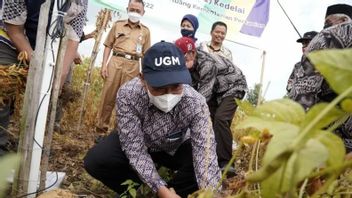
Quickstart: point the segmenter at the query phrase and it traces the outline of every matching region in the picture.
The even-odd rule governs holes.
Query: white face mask
[[[143,16],[138,13],[134,12],[128,12],[128,16],[129,20],[133,23],[137,23],[142,17]]]
[[[148,95],[151,103],[157,107],[157,108],[166,113],[172,110],[181,99],[183,95],[183,93],[181,94],[166,94],[158,96],[154,96],[148,91]]]

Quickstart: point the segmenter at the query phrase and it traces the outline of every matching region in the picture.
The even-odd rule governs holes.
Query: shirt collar
[[[208,47],[212,50],[216,52],[220,51],[223,52],[224,52],[224,48],[222,44],[219,50],[214,50],[212,46],[211,45],[211,41],[208,41],[207,43],[207,47]]]
[[[128,19],[126,19],[123,25],[124,26],[128,26],[132,28],[136,27],[141,28],[141,24],[140,21],[135,25],[137,26],[134,26],[130,23]]]

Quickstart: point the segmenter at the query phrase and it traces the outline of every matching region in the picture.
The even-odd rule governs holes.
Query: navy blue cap
[[[301,43],[308,41],[310,41],[319,33],[315,31],[312,31],[304,33],[303,37],[299,38],[296,42]]]
[[[143,65],[142,71],[144,78],[148,84],[153,87],[161,87],[174,84],[191,84],[191,77],[189,72],[185,64],[185,60],[183,52],[174,44],[168,42],[162,41],[157,43],[152,46],[147,50],[143,59],[142,65]]]

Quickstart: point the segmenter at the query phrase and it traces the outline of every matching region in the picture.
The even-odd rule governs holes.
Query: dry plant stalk
[[[25,90],[26,81],[28,73],[28,68],[15,65],[9,66],[4,66],[0,65],[0,86],[1,84],[0,93],[0,103],[3,103],[4,100],[13,100],[15,97],[17,95],[24,92]]]
[[[97,17],[96,26],[95,43],[92,52],[92,57],[90,61],[90,64],[86,72],[86,78],[83,89],[82,100],[81,104],[79,120],[77,126],[77,130],[80,130],[82,124],[82,120],[85,114],[85,107],[86,99],[91,81],[92,72],[98,52],[98,50],[102,36],[103,31],[105,31],[108,25],[112,18],[111,14],[111,10],[105,9],[99,12]]]
[[[20,52],[18,56],[19,63],[18,65],[14,64],[10,66],[8,66],[0,65],[0,86],[1,84],[0,93],[0,104],[1,104],[6,100],[14,100],[16,96],[17,95],[23,93],[25,90],[26,83],[28,72],[28,65],[26,61],[28,60],[28,54],[25,52]]]

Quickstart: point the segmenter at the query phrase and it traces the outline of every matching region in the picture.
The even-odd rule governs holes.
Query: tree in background
[[[246,99],[247,100],[253,105],[256,106],[258,102],[259,94],[260,90],[262,86],[260,83],[255,83],[254,88],[250,88],[247,94]],[[264,101],[263,97],[261,100]]]

